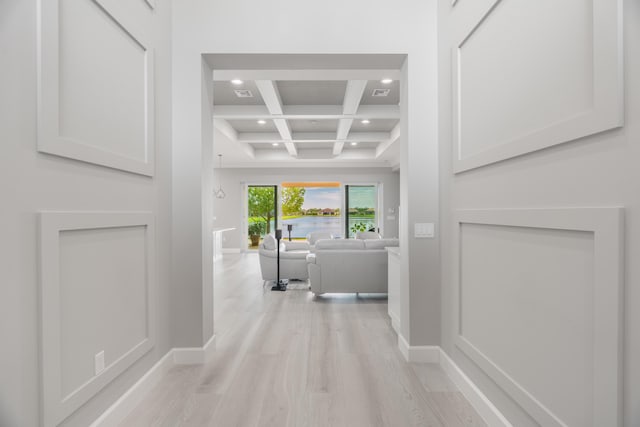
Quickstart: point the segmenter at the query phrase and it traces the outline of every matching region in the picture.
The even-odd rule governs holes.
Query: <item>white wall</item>
[[[393,3],[361,0],[345,2],[332,0],[316,8],[294,0],[277,0],[262,4],[247,0],[223,2],[199,1],[190,2],[173,1],[174,57],[174,135],[176,150],[173,166],[175,175],[188,175],[202,168],[200,143],[210,137],[202,133],[200,119],[202,84],[199,80],[202,54],[213,53],[369,54],[374,53],[408,54],[405,72],[404,124],[400,182],[401,224],[406,225],[399,232],[404,255],[403,282],[410,284],[403,312],[410,316],[402,322],[404,338],[412,345],[439,344],[440,334],[439,238],[431,239],[415,239],[408,231],[414,222],[432,222],[439,225],[437,117],[437,18],[435,1],[405,0]],[[186,310],[187,306],[202,300],[203,289],[210,289],[210,284],[193,275],[173,278],[182,284],[180,299],[186,301],[181,311],[175,313],[183,324],[175,330],[192,341],[189,345],[202,345],[203,338],[192,337],[191,327],[201,322],[195,310]],[[174,227],[188,231],[190,243],[176,248],[187,259],[202,259],[202,252],[195,243],[208,238],[211,230],[194,228],[200,221],[186,216],[174,217]],[[174,194],[203,188],[194,178],[174,185]],[[181,206],[180,210],[200,212],[203,206],[194,197]],[[384,16],[384,25],[378,24]]]
[[[245,249],[246,243],[242,241],[242,228],[243,220],[246,216],[246,201],[243,205],[243,184],[264,184],[277,185],[288,181],[299,182],[338,181],[344,184],[380,184],[383,192],[383,209],[380,220],[383,224],[385,237],[398,237],[398,223],[397,210],[399,203],[399,174],[387,168],[353,168],[349,169],[333,168],[290,169],[282,168],[273,169],[257,168],[251,169],[240,168],[236,169],[215,169],[216,185],[220,182],[227,196],[221,200],[216,200],[214,227],[236,228],[223,234],[223,248]],[[393,208],[396,213],[392,214],[387,213],[389,208]],[[388,219],[389,215],[396,219]]]
[[[79,387],[81,396],[62,406],[54,394],[44,391],[45,403],[67,419],[59,425],[87,426],[170,349],[168,308],[170,227],[170,3],[160,1],[153,12],[143,0],[126,3],[103,1],[104,8],[130,32],[129,36],[92,2],[61,1],[65,28],[51,32],[57,2],[44,2],[42,28],[38,29],[37,2],[9,0],[0,2],[0,50],[4,56],[0,80],[0,186],[1,202],[0,335],[0,426],[39,426],[41,385],[39,352],[58,348],[61,365],[52,366],[50,357],[43,359],[43,375],[48,386],[57,374],[65,392]],[[154,139],[145,139],[144,97],[128,98],[144,92],[147,75],[144,69],[144,50],[131,39],[136,36],[155,52],[152,118]],[[44,30],[41,109],[44,121],[61,125],[57,135],[46,125],[38,135],[38,30]],[[94,164],[104,162],[122,168],[149,163],[143,152],[152,142],[155,149],[153,178]],[[155,329],[153,349],[117,365],[114,359],[125,354],[145,337],[145,326]],[[146,246],[153,231],[133,217],[112,212],[148,212],[155,225],[155,246]],[[93,354],[104,348],[107,369],[101,377],[93,377]],[[41,210],[72,212],[59,217],[66,224],[38,221]],[[45,145],[68,157],[61,157],[38,152],[38,138]],[[149,325],[147,321],[147,302],[157,309]],[[113,163],[114,157],[95,148],[119,152],[123,158]],[[156,291],[153,301],[145,301],[145,286]],[[158,266],[151,272],[155,279],[145,280],[146,265]],[[41,266],[59,270],[60,274],[42,274]],[[58,136],[76,138],[80,145],[71,144]],[[95,211],[107,212],[101,218],[84,213]],[[95,219],[110,227],[95,230]],[[58,231],[57,226],[76,228],[80,231]],[[59,102],[53,102],[52,91],[59,89]],[[126,280],[119,282],[125,267],[130,269]],[[120,100],[127,100],[125,118]],[[47,426],[59,422],[48,417]],[[59,40],[62,53],[54,47]],[[47,322],[41,330],[40,319]],[[111,286],[116,280],[121,286]]]
[[[640,236],[637,230],[640,219],[639,164],[640,154],[640,5],[637,1],[500,2],[462,46],[459,57],[456,48],[495,2],[459,0],[453,8],[450,0],[441,0],[440,5],[440,135],[441,147],[443,335],[443,348],[514,425],[632,426],[640,426]],[[624,236],[617,236],[615,215],[599,219],[593,208],[605,208],[624,206]],[[624,128],[614,129],[619,110],[618,71],[624,71]],[[618,300],[618,271],[624,280],[624,300]],[[583,135],[587,137],[539,151],[534,150]],[[617,265],[618,244],[623,248],[623,271]],[[599,221],[614,227],[594,231]],[[616,25],[616,17],[623,16],[624,30]],[[625,313],[618,329],[618,308]],[[461,78],[457,74],[455,57],[459,58]],[[517,154],[522,156],[487,164]],[[468,166],[480,167],[455,174]],[[624,4],[624,16],[615,7]],[[625,418],[616,418],[620,407]],[[602,251],[607,240],[613,245]],[[624,48],[617,37],[623,34]]]

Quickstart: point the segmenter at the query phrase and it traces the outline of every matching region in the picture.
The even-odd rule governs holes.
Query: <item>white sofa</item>
[[[310,252],[315,252],[315,243],[320,240],[330,239],[334,239],[334,237],[332,233],[320,231],[314,231],[316,232],[311,232],[307,234],[306,239],[310,247]]]
[[[308,271],[306,263],[306,257],[309,252],[309,246],[307,242],[295,241],[289,242],[281,239],[280,248],[280,279],[287,279],[308,280]],[[259,256],[262,278],[264,282],[277,280],[277,241],[273,235],[266,235],[259,247]]]
[[[391,246],[399,246],[399,239],[388,239],[363,240],[355,239],[319,240],[315,246],[315,253],[311,253],[306,257],[311,291],[316,294],[331,293],[387,293],[387,253],[385,248]]]
[[[372,239],[381,239],[382,237],[378,232],[372,231],[357,231],[355,237],[357,239],[365,240]]]

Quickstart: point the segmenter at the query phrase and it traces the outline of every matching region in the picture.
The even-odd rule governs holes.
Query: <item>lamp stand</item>
[[[277,241],[277,277],[276,284],[270,289],[273,291],[286,291],[289,280],[287,279],[280,280],[280,241],[282,237],[282,229],[276,229],[275,234]]]

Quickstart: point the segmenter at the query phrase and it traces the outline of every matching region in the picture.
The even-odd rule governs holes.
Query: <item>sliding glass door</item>
[[[278,225],[277,207],[278,193],[277,185],[249,185],[247,189],[248,223],[248,227],[247,234],[249,238],[248,245],[248,249],[257,249],[264,235],[274,232]]]
[[[378,225],[377,208],[378,189],[376,185],[345,185],[345,235],[347,238],[354,237],[357,231],[379,231]]]

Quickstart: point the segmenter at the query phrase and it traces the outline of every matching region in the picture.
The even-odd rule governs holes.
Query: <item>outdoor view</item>
[[[305,238],[308,233],[314,231],[328,232],[336,236],[342,236],[341,221],[341,194],[340,183],[311,183],[307,184],[293,183],[282,183],[282,207],[283,235],[288,237],[287,225],[292,225],[291,238]]]
[[[282,225],[278,225],[278,219],[276,214],[277,186],[248,186],[248,208],[249,219],[248,224],[249,248],[257,248],[263,235],[274,232],[275,228],[283,228],[283,238],[289,238],[287,226],[292,225],[291,237],[295,239],[303,239],[312,231],[328,232],[337,237],[353,237],[357,231],[372,230],[376,228],[377,187],[373,185],[360,186],[346,185],[344,196],[339,182],[317,182],[313,183],[282,183],[281,190]],[[341,210],[342,198],[345,197],[346,214],[344,218]]]
[[[347,185],[345,188],[346,195],[347,215],[347,231],[348,237],[354,237],[357,231],[376,231],[377,225],[376,217],[377,195],[377,187],[372,185],[362,186]]]

